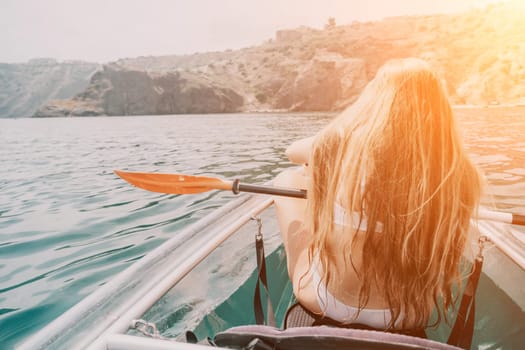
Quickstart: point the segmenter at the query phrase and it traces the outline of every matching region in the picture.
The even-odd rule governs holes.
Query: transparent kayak
[[[287,309],[293,301],[292,288],[286,272],[286,259],[282,246],[270,197],[259,195],[242,195],[238,198],[191,225],[132,265],[23,343],[21,349],[201,349],[210,348],[203,344],[189,344],[185,342],[185,331],[192,331],[198,339],[213,338],[215,334],[235,326],[255,324],[253,309],[253,296],[256,278],[256,262],[253,238],[259,229],[254,217],[262,219],[271,300],[279,327]],[[521,348],[525,341],[525,227],[485,221],[479,224],[480,233],[490,239],[483,251],[484,263],[476,298],[476,321],[472,349],[500,349]],[[429,339],[445,343],[451,330],[445,323],[436,328],[426,330]]]

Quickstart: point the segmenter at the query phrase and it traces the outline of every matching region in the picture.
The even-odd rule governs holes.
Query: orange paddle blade
[[[232,183],[216,178],[178,174],[143,173],[141,172],[130,172],[115,170],[114,172],[120,177],[130,183],[138,187],[149,191],[170,194],[189,194],[200,193],[212,190],[232,190]]]

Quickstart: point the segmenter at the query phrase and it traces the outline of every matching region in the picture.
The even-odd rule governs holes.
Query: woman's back
[[[391,312],[386,328],[426,327],[433,309],[440,307],[437,300],[442,299],[445,310],[453,304],[453,285],[459,280],[459,265],[467,237],[471,218],[479,200],[481,186],[478,172],[469,159],[460,141],[449,102],[439,79],[419,60],[409,59],[389,63],[382,68],[357,101],[319,133],[313,141],[308,160],[308,199],[303,215],[303,239],[308,240],[307,248],[296,262],[306,284],[302,285],[297,272],[293,273],[295,293],[303,296],[312,311],[325,311],[319,293],[323,286],[340,301],[359,310],[385,308]],[[349,225],[334,223],[339,205],[349,214]],[[319,282],[314,281],[317,272]]]

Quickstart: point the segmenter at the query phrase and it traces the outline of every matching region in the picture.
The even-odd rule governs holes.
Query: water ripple
[[[181,229],[235,197],[231,193],[213,191],[190,196],[164,195],[140,190],[127,184],[112,172],[116,169],[139,171],[180,173],[215,176],[227,179],[237,178],[249,183],[261,183],[272,179],[279,171],[292,165],[284,158],[284,150],[292,140],[312,135],[333,117],[320,114],[266,115],[200,115],[186,116],[34,119],[0,120],[0,157],[3,166],[0,173],[0,344],[15,344],[51,320],[123,269],[169,238],[176,236]],[[502,111],[488,109],[458,111],[466,144],[475,161],[485,172],[489,185],[487,192],[499,206],[523,213],[525,206],[525,144],[521,135],[525,134],[524,111]],[[192,309],[192,305],[181,305],[180,309],[166,315],[168,323]]]

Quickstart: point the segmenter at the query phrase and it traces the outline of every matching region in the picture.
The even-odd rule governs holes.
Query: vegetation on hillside
[[[318,30],[304,27],[279,31],[274,38],[258,46],[237,50],[230,50],[181,56],[143,57],[119,60],[109,64],[93,78],[90,87],[72,100],[82,106],[83,115],[125,113],[129,114],[156,113],[200,113],[207,112],[340,110],[353,102],[380,66],[390,59],[413,56],[427,60],[445,80],[453,103],[481,105],[525,103],[525,7],[516,2],[493,5],[461,14],[424,16],[394,17],[375,22],[356,22],[346,25],[336,25],[335,19],[329,19],[324,29]],[[72,102],[54,101],[39,112],[45,116],[52,108],[64,110],[63,106]],[[154,104],[146,108],[136,108],[145,103]],[[64,114],[76,115],[66,108]],[[172,80],[175,73],[180,79]],[[175,83],[166,84],[167,79]],[[187,99],[193,99],[189,105]]]

